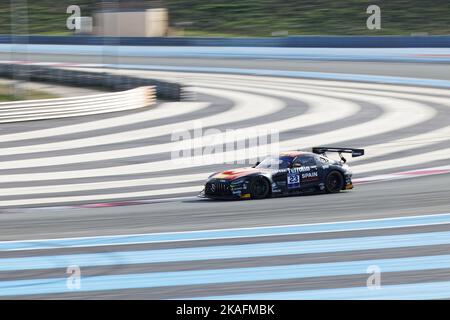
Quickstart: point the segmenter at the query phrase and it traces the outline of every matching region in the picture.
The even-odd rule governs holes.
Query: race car
[[[296,151],[284,152],[276,156],[268,156],[262,161],[257,163],[252,167],[235,169],[213,174],[209,176],[203,189],[199,195],[201,197],[215,199],[261,199],[269,197],[304,194],[317,192],[334,193],[353,188],[352,179],[352,171],[346,163],[347,161],[342,154],[349,153],[354,157],[364,156],[364,149],[325,147],[313,147],[312,152]],[[339,154],[340,160],[333,160],[327,156],[327,152],[334,152]]]

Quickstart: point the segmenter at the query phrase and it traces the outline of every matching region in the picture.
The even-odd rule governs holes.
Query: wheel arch
[[[250,177],[250,182],[251,182],[255,179],[260,177],[267,181],[269,187],[269,191],[267,197],[271,197],[272,195],[272,184],[273,180],[268,176],[264,174],[258,173],[259,174],[255,174],[251,176]]]
[[[342,185],[340,189],[338,190],[345,190],[345,172],[340,168],[330,168],[330,170],[326,172],[325,176],[324,174],[324,178],[323,183],[325,184],[325,188],[326,186],[328,176],[335,172],[339,174],[341,177]]]

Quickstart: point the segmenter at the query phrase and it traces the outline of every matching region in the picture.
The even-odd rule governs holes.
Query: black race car
[[[346,160],[341,153],[351,153],[353,158],[364,155],[364,149],[324,147],[314,147],[311,152],[293,151],[281,153],[277,156],[269,156],[252,167],[229,170],[211,175],[206,182],[205,187],[199,195],[201,197],[216,199],[259,199],[271,197],[318,192],[334,193],[353,188],[352,181],[352,172],[346,163]],[[335,152],[339,154],[340,161],[334,160],[327,157],[326,152]]]

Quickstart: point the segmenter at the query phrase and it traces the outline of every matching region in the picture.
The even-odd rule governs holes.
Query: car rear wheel
[[[269,190],[270,186],[268,181],[264,178],[260,176],[253,179],[253,180],[250,185],[250,189],[251,197],[254,199],[262,199],[267,197],[269,193]]]
[[[344,185],[344,181],[343,177],[341,173],[337,171],[331,171],[327,176],[325,180],[325,189],[327,193],[337,193],[341,191]]]

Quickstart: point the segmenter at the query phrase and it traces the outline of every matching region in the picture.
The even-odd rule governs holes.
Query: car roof
[[[285,152],[281,152],[279,156],[282,157],[290,157],[294,158],[303,155],[309,155],[313,154],[311,152],[297,151],[287,151]]]

